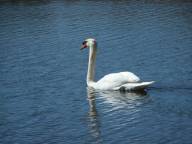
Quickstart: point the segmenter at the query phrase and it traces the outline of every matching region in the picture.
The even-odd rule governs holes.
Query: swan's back
[[[119,73],[112,73],[105,76],[97,82],[97,88],[100,89],[112,89],[116,87],[120,87],[120,86],[125,84],[128,83],[135,83],[140,81],[139,77],[134,74],[130,72],[121,72]]]

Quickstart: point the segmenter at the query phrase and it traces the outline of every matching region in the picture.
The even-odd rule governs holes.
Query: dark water
[[[140,1],[112,0],[100,1],[88,0],[80,1],[76,0],[34,1],[14,0],[10,1],[2,0],[0,4],[0,143],[5,144],[50,144],[61,143],[88,144],[92,143],[123,144],[127,143],[134,144],[190,144],[192,140],[192,1]],[[87,37],[93,37],[97,39],[99,47],[97,59],[97,69],[96,76],[97,80],[107,73],[129,70],[137,74],[145,81],[152,80],[157,82],[145,93],[96,92],[86,89],[86,76],[88,56],[88,51],[79,52],[80,43]]]

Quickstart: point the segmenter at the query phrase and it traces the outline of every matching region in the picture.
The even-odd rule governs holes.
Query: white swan
[[[89,48],[89,59],[88,63],[87,80],[87,86],[94,89],[101,90],[142,90],[144,89],[153,83],[154,83],[154,81],[148,82],[141,82],[139,77],[134,74],[130,72],[126,72],[114,73],[109,74],[105,76],[98,81],[96,82],[94,81],[95,67],[96,54],[97,46],[95,39],[90,38],[88,39],[87,39],[82,43],[81,50],[87,48]]]

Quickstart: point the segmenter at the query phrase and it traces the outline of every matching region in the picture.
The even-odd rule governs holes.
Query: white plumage
[[[148,82],[140,82],[140,78],[131,72],[125,72],[113,73],[106,75],[102,78],[96,82],[94,80],[95,67],[96,53],[97,45],[95,40],[93,39],[86,39],[82,44],[82,45],[81,49],[88,48],[89,48],[89,60],[88,64],[87,81],[87,86],[98,90],[138,90],[145,89],[145,88],[153,83],[154,83],[154,81]]]
[[[140,81],[139,77],[138,77],[134,74],[130,72],[121,72],[117,73],[113,73],[106,75],[98,81],[96,82],[97,84],[97,89],[103,89],[107,90],[116,88],[121,86],[127,83],[135,83]]]

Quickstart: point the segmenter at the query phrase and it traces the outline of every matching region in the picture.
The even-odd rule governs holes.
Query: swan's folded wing
[[[122,90],[120,89],[125,90],[142,90],[146,88],[155,82],[153,81],[149,82],[145,82],[135,83],[127,83],[119,87],[114,88],[114,90]]]
[[[119,87],[127,83],[135,83],[140,81],[139,77],[138,77],[134,74],[130,72],[121,72],[119,73],[112,73],[105,76],[97,82],[97,85],[98,89],[103,89],[107,90],[109,89],[113,89],[117,87]]]

